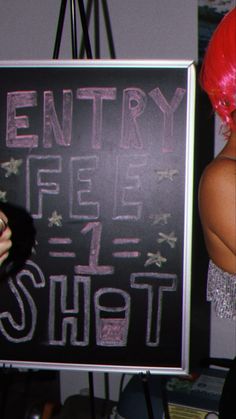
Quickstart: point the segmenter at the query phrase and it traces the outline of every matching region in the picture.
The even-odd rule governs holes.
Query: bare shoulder
[[[232,231],[232,226],[235,225],[235,220],[236,208],[235,204],[236,194],[236,161],[228,159],[216,159],[207,166],[202,176],[199,187],[199,205],[200,215],[203,223],[213,230],[219,233],[219,229],[222,224],[228,222]]]
[[[213,162],[208,165],[204,171],[201,178],[199,188],[199,211],[209,255],[220,266],[224,269],[230,272],[235,272],[236,242],[235,238],[236,234],[236,161],[224,158],[216,158]]]
[[[214,224],[220,225],[222,222],[222,215],[229,220],[234,220],[236,211],[235,203],[236,193],[236,161],[228,159],[216,159],[207,166],[201,178],[199,188],[199,208],[201,217],[210,227]]]
[[[232,188],[235,193],[236,183],[236,161],[229,159],[225,158],[219,159],[217,158],[211,162],[205,169],[202,175],[200,183],[200,192],[214,193],[215,194],[227,193],[227,191],[232,192]]]

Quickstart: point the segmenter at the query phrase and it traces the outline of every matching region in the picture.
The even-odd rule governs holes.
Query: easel
[[[100,17],[100,3],[101,3],[110,55],[110,58],[115,59],[115,51],[111,26],[109,12],[107,4],[107,0],[88,0],[87,5],[87,10],[85,11],[84,3],[83,0],[77,0],[77,6],[76,5],[76,0],[70,0],[71,39],[72,53],[72,59],[84,58],[85,51],[88,59],[92,59],[93,55],[89,35],[88,27],[90,22],[92,7],[94,8],[94,47],[95,51],[94,58],[99,59],[100,57],[100,27],[99,23]],[[61,4],[55,42],[53,54],[53,59],[58,59],[59,55],[67,4],[67,0],[61,0]],[[148,383],[148,378],[149,372],[140,375],[143,386],[148,415],[149,419],[154,419],[154,417]],[[96,419],[95,404],[94,391],[93,372],[88,372],[90,400],[91,419]],[[77,7],[79,12],[82,29],[82,36],[80,49],[80,53],[78,55],[77,34],[77,20],[76,15]],[[108,374],[104,373],[106,404],[109,400],[109,387]],[[163,402],[165,415],[165,419],[169,419],[168,409],[165,408],[165,391],[163,391]]]
[[[92,59],[93,57],[89,34],[88,26],[90,21],[93,3],[94,3],[94,39],[95,51],[94,58],[100,58],[100,27],[99,23],[100,13],[100,2],[101,2],[109,49],[111,58],[115,59],[115,51],[109,13],[107,4],[107,0],[88,0],[87,6],[87,10],[85,11],[83,0],[79,0],[77,1],[80,17],[82,29],[82,37],[79,57],[78,55],[77,36],[77,25],[76,10],[77,12],[76,0],[69,0],[70,2],[71,37],[72,53],[72,59],[84,58],[84,53],[85,51],[88,59]],[[67,0],[61,0],[61,4],[58,22],[56,37],[53,54],[53,59],[58,59],[60,50],[63,29],[67,4]]]
[[[95,59],[100,58],[100,31],[99,27],[100,9],[99,0],[88,0],[86,12],[83,0],[78,0],[77,4],[76,6],[76,0],[70,0],[70,11],[71,33],[72,59],[84,58],[85,51],[88,59],[92,59],[93,55],[90,40],[88,26],[91,18],[92,6],[94,6],[94,33]],[[67,0],[61,0],[61,3],[57,28],[56,36],[53,53],[53,59],[58,59],[59,55],[63,30],[67,5]],[[101,0],[103,14],[109,48],[111,58],[115,59],[115,51],[112,32],[111,28],[109,12],[106,0]],[[93,372],[88,372],[90,403],[91,415],[91,419],[96,419],[94,389]],[[80,50],[80,54],[78,56],[77,31],[77,6],[79,12],[82,30],[82,34]],[[105,402],[109,402],[109,387],[108,374],[104,373],[105,389]]]
[[[88,59],[92,59],[93,57],[89,34],[88,26],[90,21],[93,3],[94,3],[94,33],[95,55],[95,59],[100,58],[100,31],[99,27],[100,7],[99,0],[88,0],[87,6],[87,10],[85,11],[83,0],[78,0],[77,4],[82,28],[82,36],[79,57],[78,55],[77,32],[77,19],[76,10],[77,12],[76,0],[70,0],[70,11],[71,33],[72,59],[84,58],[85,51]],[[61,3],[57,28],[56,36],[53,53],[53,59],[58,59],[59,55],[63,30],[67,5],[67,0],[61,0]],[[112,33],[108,8],[106,0],[101,0],[102,8],[110,54],[111,58],[115,59],[115,51]],[[88,372],[90,403],[91,415],[91,419],[96,419],[94,389],[93,372]],[[108,376],[105,372],[104,376],[105,384],[105,401],[108,402],[109,398],[109,387]]]

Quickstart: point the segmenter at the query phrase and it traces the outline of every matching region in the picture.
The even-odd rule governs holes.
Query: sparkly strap
[[[224,271],[217,266],[211,261],[209,263],[208,275],[207,288],[207,300],[213,302],[214,308],[217,316],[221,318],[225,318],[229,319],[236,320],[236,274],[231,274]]]

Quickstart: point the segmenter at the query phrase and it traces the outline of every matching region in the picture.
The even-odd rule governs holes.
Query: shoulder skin
[[[235,258],[235,270],[236,268],[236,161],[224,158],[222,159],[216,158],[205,170],[202,176],[199,187],[199,210],[206,241],[207,242],[213,238],[224,246]]]

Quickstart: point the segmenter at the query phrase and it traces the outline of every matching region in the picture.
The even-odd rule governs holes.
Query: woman
[[[12,245],[11,238],[11,231],[8,225],[8,220],[5,214],[1,211],[0,212],[0,267],[2,264],[7,258],[9,254],[9,251]]]
[[[225,16],[216,30],[209,44],[204,60],[201,72],[201,82],[202,86],[208,94],[214,108],[223,121],[225,131],[226,145],[219,154],[205,170],[202,176],[199,189],[199,209],[206,245],[210,258],[207,295],[209,300],[213,301],[217,316],[236,320],[236,199],[236,7]]]
[[[210,259],[207,286],[207,299],[213,303],[216,313],[219,317],[236,320],[236,7],[234,7],[222,20],[213,35],[208,46],[202,67],[200,80],[203,88],[208,94],[214,109],[222,120],[226,142],[225,147],[203,172],[199,187],[199,209],[206,245]],[[219,406],[219,418],[224,419],[236,418],[236,408],[235,404],[236,392],[236,359],[234,359],[232,366],[227,376]]]

